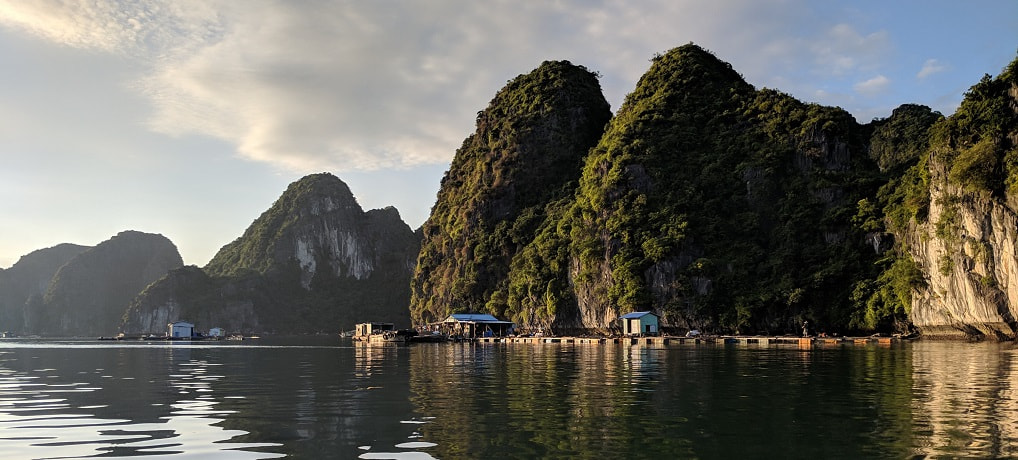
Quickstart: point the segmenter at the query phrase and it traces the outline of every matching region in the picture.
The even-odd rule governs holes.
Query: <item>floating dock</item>
[[[902,341],[900,338],[888,337],[788,337],[766,336],[721,336],[699,337],[665,336],[648,336],[644,337],[507,337],[483,337],[472,340],[483,343],[532,344],[553,343],[576,344],[615,344],[638,345],[701,344],[723,344],[764,346],[775,345],[793,345],[801,347],[855,345],[865,345],[869,344],[888,345]]]

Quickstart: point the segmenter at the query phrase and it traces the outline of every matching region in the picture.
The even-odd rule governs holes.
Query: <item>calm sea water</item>
[[[541,458],[805,458],[1018,457],[1018,350],[1009,344],[925,342],[880,346],[843,345],[802,349],[792,346],[692,345],[651,346],[540,344],[416,344],[408,347],[359,345],[337,337],[184,344],[10,339],[0,340],[0,459],[153,456],[185,458],[372,458],[376,459]]]

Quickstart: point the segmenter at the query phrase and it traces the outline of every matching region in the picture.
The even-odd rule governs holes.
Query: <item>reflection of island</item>
[[[911,450],[911,388],[909,355],[901,349],[853,348],[812,351],[794,349],[715,346],[652,346],[561,344],[452,344],[410,349],[410,391],[415,410],[429,421],[420,427],[422,439],[437,444],[427,451],[438,458],[541,458],[545,457],[630,458],[637,447],[641,458],[732,458],[760,456],[760,445],[775,448],[775,456],[808,458],[901,456]]]
[[[960,455],[968,457],[997,458],[1018,456],[1018,358],[1018,354],[1008,345],[993,343],[972,344],[968,343],[920,343],[913,345],[914,388],[917,425],[925,426],[923,439],[919,440],[918,454],[929,456],[945,456]]]
[[[410,350],[410,375],[411,397],[417,411],[430,422],[419,427],[423,439],[438,444],[428,451],[438,458],[480,458],[484,457],[541,458],[549,455],[591,458],[603,457],[603,440],[617,436],[624,438],[642,430],[666,430],[666,426],[653,427],[633,422],[650,402],[657,386],[652,376],[660,370],[659,355],[651,348],[594,345],[508,345],[464,343],[417,347]]]

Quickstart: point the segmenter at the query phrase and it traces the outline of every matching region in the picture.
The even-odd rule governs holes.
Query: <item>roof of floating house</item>
[[[457,322],[488,323],[512,323],[508,321],[502,321],[489,314],[482,314],[456,313],[458,314],[453,314],[443,321],[448,323]]]
[[[656,317],[659,316],[649,311],[643,311],[641,312],[632,312],[624,315],[619,318],[622,319],[636,319],[641,318],[647,315],[652,315]]]

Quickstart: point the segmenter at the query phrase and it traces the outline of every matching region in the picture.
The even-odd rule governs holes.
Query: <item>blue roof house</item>
[[[463,337],[472,338],[483,336],[497,336],[499,337],[509,335],[515,323],[508,321],[502,321],[489,314],[465,313],[457,313],[451,315],[439,324],[451,335],[458,335]]]
[[[619,319],[622,324],[623,335],[656,335],[659,331],[659,317],[652,312],[646,311],[641,312],[634,312],[623,315]]]

